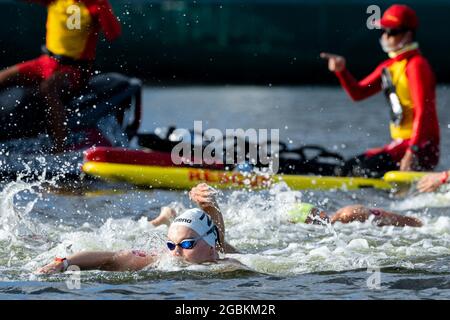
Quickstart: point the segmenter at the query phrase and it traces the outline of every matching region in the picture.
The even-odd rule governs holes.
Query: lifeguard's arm
[[[414,227],[421,227],[422,223],[420,220],[413,217],[403,216],[395,213],[389,212],[382,210],[376,210],[370,209],[361,205],[353,205],[342,208],[335,213],[331,218],[331,223],[341,222],[342,223],[349,223],[355,221],[364,222],[369,219],[373,215],[374,215],[374,220],[377,226],[392,226],[403,227],[407,226]],[[372,211],[376,211],[377,215],[373,214]]]
[[[120,23],[114,13],[109,1],[105,0],[99,0],[97,4],[89,7],[90,12],[98,15],[99,22],[103,32],[105,36],[108,41],[112,41],[118,38],[121,34],[121,27]]]
[[[384,65],[379,65],[374,71],[361,81],[357,81],[347,68],[339,72],[335,72],[336,75],[340,82],[342,86],[348,94],[354,101],[358,101],[364,99],[377,93],[381,90],[381,72]]]
[[[414,107],[413,134],[410,140],[410,146],[417,146],[420,148],[430,140],[430,134],[433,138],[439,136],[439,126],[437,123],[430,121],[431,115],[436,112],[435,107],[435,80],[434,75],[427,61],[421,57],[417,57],[412,59],[408,64],[406,71],[408,78],[410,89],[410,93]]]
[[[5,69],[0,71],[0,90],[8,86],[13,85],[17,82],[20,77],[19,67],[17,65],[13,65],[15,66],[8,67]]]
[[[54,141],[53,152],[56,153],[61,153],[65,151],[65,142],[69,135],[68,130],[65,124],[66,118],[66,109],[61,99],[61,95],[67,85],[66,75],[62,71],[57,71],[49,78],[40,83],[40,92],[44,97],[49,107],[46,113],[50,116],[48,121],[50,132]]]
[[[219,230],[219,239],[222,246],[218,246],[218,249],[226,253],[235,253],[238,251],[229,244],[225,242],[225,226],[223,216],[217,203],[215,197],[215,190],[207,184],[203,183],[191,189],[189,193],[190,198],[203,210],[208,213]]]
[[[140,270],[156,261],[156,256],[150,255],[141,251],[128,251],[108,252],[83,252],[77,253],[67,258],[68,266],[76,266],[82,270],[93,270],[116,271],[135,271]],[[64,272],[64,262],[55,261],[40,269],[36,272],[46,274],[60,272]]]

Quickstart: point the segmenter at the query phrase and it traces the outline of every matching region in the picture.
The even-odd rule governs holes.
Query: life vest
[[[391,120],[390,127],[391,137],[394,139],[411,139],[413,132],[414,110],[413,102],[410,95],[409,83],[406,70],[408,59],[404,59],[402,60],[393,62],[392,64],[384,68],[382,72],[382,86],[391,109]]]
[[[85,52],[91,47],[90,42],[97,40],[98,28],[95,28],[95,24],[89,10],[83,1],[71,0],[59,0],[51,2],[48,7],[46,45],[47,49],[54,54],[76,59],[93,59],[92,52]],[[77,19],[80,23],[75,23]]]

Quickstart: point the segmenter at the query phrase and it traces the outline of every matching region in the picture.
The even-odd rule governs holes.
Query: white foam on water
[[[34,182],[26,182],[25,179],[34,173],[27,163],[23,163],[26,170],[17,174],[16,180],[8,183],[2,187],[0,194],[0,265],[15,266],[23,266],[26,260],[30,260],[35,253],[40,250],[47,250],[50,246],[52,241],[51,234],[54,227],[43,224],[37,219],[32,219],[28,216],[38,201],[42,201],[42,195],[43,185],[51,186],[55,186],[57,180],[62,176],[56,176],[51,179],[46,179],[45,158],[37,156],[36,160],[41,164],[44,169],[40,173],[34,172],[36,178]],[[23,206],[19,204],[25,202]]]
[[[24,182],[19,179],[18,181],[10,183],[4,188],[0,194],[0,241],[5,241],[11,244],[18,243],[20,238],[28,236],[34,236],[38,235],[43,231],[39,228],[39,224],[32,223],[26,218],[31,211],[38,200],[39,196],[34,189],[35,187],[39,186],[39,183],[31,184]],[[15,198],[23,191],[27,191],[32,194],[37,194],[35,198],[26,204],[25,208],[18,208],[14,202]]]
[[[271,190],[258,192],[234,191],[224,197],[219,197],[219,205],[224,215],[227,241],[236,247],[241,253],[227,256],[238,260],[251,269],[265,274],[286,275],[324,271],[339,271],[370,267],[401,266],[412,268],[423,266],[424,260],[433,259],[450,254],[450,218],[445,216],[431,217],[424,212],[414,214],[424,222],[424,227],[419,228],[376,227],[369,222],[363,223],[339,224],[324,226],[288,223],[287,209],[305,196],[302,192],[289,190],[285,185],[275,185]],[[94,250],[111,251],[135,249],[157,252],[163,256],[160,262],[152,268],[158,271],[171,271],[184,270],[196,272],[220,272],[235,268],[231,265],[186,265],[170,257],[165,248],[167,226],[155,228],[149,224],[147,218],[133,219],[134,218],[107,219],[99,227],[80,221],[78,226],[69,225],[59,220],[44,223],[29,217],[29,213],[40,199],[38,195],[19,211],[13,200],[16,195],[25,190],[33,189],[36,185],[17,181],[6,186],[0,194],[1,207],[0,216],[0,242],[9,246],[0,249],[1,266],[14,266],[30,273],[40,266],[53,260],[54,256],[65,256],[79,251]],[[170,204],[180,209],[184,208],[181,198],[187,195],[179,193],[180,201]],[[40,242],[32,240],[35,235],[40,236]],[[316,203],[320,203],[321,199],[317,199]]]
[[[260,272],[279,274],[286,274],[333,270],[337,271],[378,266],[414,266],[423,258],[443,256],[450,253],[450,218],[443,216],[430,218],[426,212],[418,213],[406,212],[410,215],[416,216],[424,222],[424,228],[415,228],[377,227],[369,222],[363,223],[356,222],[344,225],[339,223],[327,226],[292,224],[287,221],[287,208],[302,198],[302,193],[283,189],[273,189],[268,193],[247,193],[243,191],[235,191],[223,204],[228,240],[236,247],[251,254],[233,255],[239,260]],[[428,247],[423,246],[424,240]]]
[[[391,209],[396,210],[409,210],[427,208],[441,208],[450,207],[450,191],[447,186],[440,189],[440,192],[418,194],[414,196],[395,202],[391,205]]]

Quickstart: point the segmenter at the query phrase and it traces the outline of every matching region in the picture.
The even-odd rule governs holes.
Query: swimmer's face
[[[209,246],[207,242],[200,238],[192,249],[184,249],[177,245],[176,248],[169,252],[174,256],[180,258],[190,263],[201,264],[199,263],[214,261],[216,260],[216,253],[215,248]],[[179,243],[186,239],[193,239],[199,236],[196,232],[189,228],[185,226],[179,225],[173,225],[169,227],[168,236],[168,240],[169,240],[175,243]]]

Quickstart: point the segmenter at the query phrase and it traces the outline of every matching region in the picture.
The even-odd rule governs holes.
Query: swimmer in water
[[[238,260],[227,258],[220,258],[218,253],[238,253],[236,249],[224,241],[225,229],[223,218],[215,198],[216,191],[208,185],[203,183],[193,188],[189,194],[193,202],[197,204],[199,208],[187,210],[177,217],[174,209],[163,207],[159,216],[150,222],[154,227],[164,224],[169,225],[167,237],[167,248],[170,254],[186,262],[194,264],[208,263],[217,263],[221,261],[227,261],[245,267]],[[66,258],[57,258],[51,263],[38,270],[37,272],[46,274],[65,271],[70,266],[76,266],[83,270],[126,271],[137,271],[157,263],[161,259],[159,255],[137,250],[126,250],[117,252],[81,252]],[[402,227],[406,226],[419,227],[423,225],[417,218],[403,216],[378,209],[370,209],[360,205],[347,206],[337,211],[331,218],[323,211],[308,203],[298,203],[288,213],[290,217],[290,222],[311,224],[348,223],[355,221],[364,222],[373,216],[372,222],[379,226],[395,226]]]
[[[188,210],[175,218],[176,212],[172,209],[164,207],[158,217],[150,222],[155,227],[164,224],[169,225],[167,237],[167,250],[173,256],[191,264],[216,263],[220,261],[226,261],[240,264],[237,260],[219,257],[219,253],[237,253],[236,249],[225,242],[225,227],[222,215],[218,207],[215,197],[216,191],[204,183],[192,188],[189,194],[192,201],[200,207]],[[150,266],[158,262],[160,258],[159,254],[136,250],[124,250],[116,252],[80,252],[66,258],[57,258],[51,263],[39,269],[37,273],[47,274],[66,271],[69,266],[76,266],[82,270],[127,271],[137,271]],[[174,218],[173,222],[169,222]]]
[[[414,227],[421,227],[422,223],[419,219],[412,217],[405,216],[380,209],[368,208],[362,205],[352,205],[341,208],[334,214],[330,218],[325,212],[320,210],[312,204],[306,203],[297,203],[292,209],[288,211],[289,221],[293,223],[318,224],[323,225],[329,223],[333,224],[337,222],[344,223],[350,223],[355,221],[360,222],[364,222],[370,219],[377,226],[390,226],[403,227],[407,226]]]

